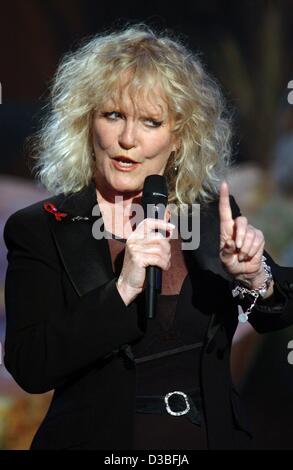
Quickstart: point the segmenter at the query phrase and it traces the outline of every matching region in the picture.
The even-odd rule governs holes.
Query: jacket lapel
[[[52,214],[49,215],[50,224],[59,254],[64,265],[66,271],[78,295],[81,296],[111,280],[114,276],[107,239],[103,238],[99,240],[95,239],[92,233],[92,227],[97,218],[92,215],[92,209],[97,203],[95,186],[92,182],[80,191],[66,196],[60,195],[51,199],[59,211],[68,214],[66,218],[58,222]],[[71,220],[79,215],[79,219]],[[86,216],[88,220],[84,219]]]
[[[201,205],[200,216],[200,242],[199,247],[195,250],[191,251],[191,256],[198,269],[213,271],[212,272],[219,275],[227,280],[231,279],[228,273],[222,267],[219,256],[220,242],[220,225],[218,209],[218,201],[214,201],[206,205]]]
[[[219,257],[220,241],[220,223],[219,216],[218,201],[214,201],[206,205],[201,206],[200,215],[200,243],[198,248],[190,252],[191,262],[195,267],[196,275],[200,276],[202,271],[208,271],[230,282],[233,281],[231,277],[223,268]],[[215,313],[212,313],[207,327],[205,344],[208,352],[212,349],[214,341],[212,341],[221,325],[221,317]],[[211,284],[211,296],[212,294],[213,287]]]

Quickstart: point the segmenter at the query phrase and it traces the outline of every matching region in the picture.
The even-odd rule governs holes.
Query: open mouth
[[[136,166],[140,164],[140,162],[137,162],[127,157],[123,156],[116,156],[118,157],[114,157],[113,159],[117,165],[122,168],[130,168]]]

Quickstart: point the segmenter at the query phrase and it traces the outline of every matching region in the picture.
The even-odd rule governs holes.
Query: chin
[[[126,182],[113,182],[112,186],[113,190],[117,192],[118,193],[137,193],[141,192],[143,188],[143,184],[134,184],[130,182],[130,184]]]
[[[126,186],[128,187],[124,186],[126,187],[120,187],[114,188],[114,192],[115,191],[119,194],[127,194],[134,195],[142,192],[142,189],[136,187],[132,187]]]

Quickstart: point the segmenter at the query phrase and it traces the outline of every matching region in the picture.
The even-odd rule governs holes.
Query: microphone
[[[168,200],[168,194],[166,181],[164,176],[158,175],[151,175],[146,177],[143,190],[142,203],[145,218],[164,219],[164,216]],[[146,269],[146,317],[152,320],[155,316],[157,296],[161,291],[162,283],[162,269],[156,266],[148,266]]]

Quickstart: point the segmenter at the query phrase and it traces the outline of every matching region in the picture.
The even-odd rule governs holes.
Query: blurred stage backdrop
[[[90,35],[133,22],[145,22],[151,26],[171,30],[180,36],[187,45],[200,53],[210,73],[218,79],[234,115],[234,164],[229,179],[231,191],[250,223],[263,230],[267,241],[266,248],[281,265],[293,266],[293,105],[288,103],[289,83],[293,78],[293,0],[267,1],[261,0],[237,2],[222,0],[201,0],[174,2],[161,2],[150,0],[144,5],[137,1],[105,2],[94,0],[14,0],[1,3],[0,56],[0,76],[2,101],[0,107],[0,315],[1,362],[0,369],[0,449],[28,449],[34,433],[48,406],[51,394],[37,395],[25,394],[15,383],[3,365],[5,321],[4,292],[6,253],[2,233],[5,222],[11,213],[48,196],[46,190],[35,183],[30,170],[30,155],[25,146],[26,140],[38,127],[51,78],[62,55]],[[255,444],[256,449],[293,449],[291,434],[293,416],[293,367],[288,360],[288,342],[293,339],[293,327],[272,334],[260,335],[245,325],[235,333],[231,364],[233,379],[240,390],[251,415],[256,437]]]

